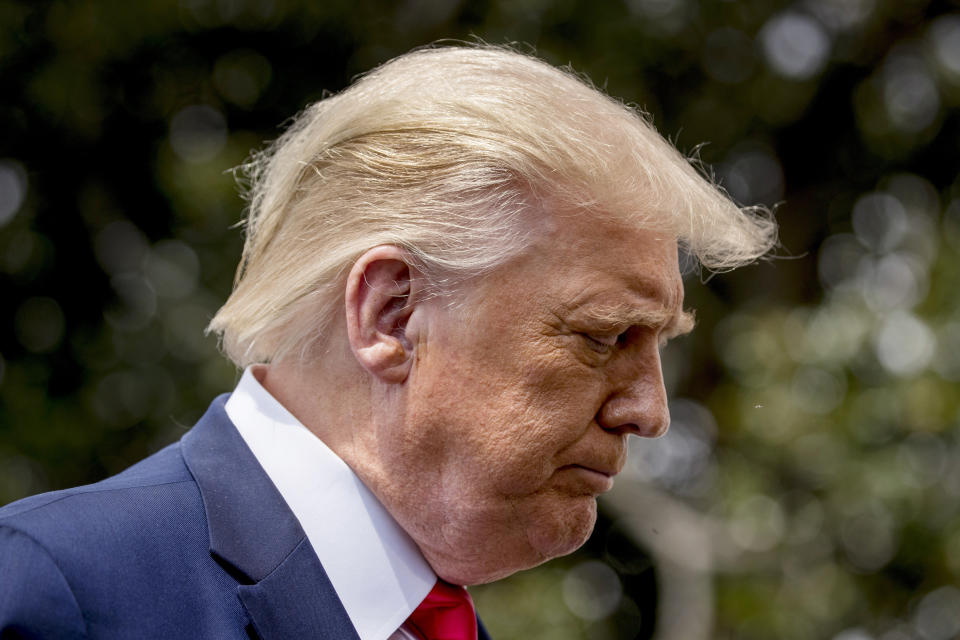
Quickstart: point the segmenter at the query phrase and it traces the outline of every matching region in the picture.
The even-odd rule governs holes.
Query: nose
[[[600,426],[607,431],[653,438],[664,435],[668,430],[670,421],[667,398],[663,377],[659,351],[655,346],[647,357],[636,357],[611,373],[611,392],[598,413],[597,420]]]

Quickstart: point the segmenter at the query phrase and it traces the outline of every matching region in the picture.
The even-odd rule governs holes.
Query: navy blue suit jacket
[[[358,637],[302,528],[225,413],[223,395],[215,401],[194,428],[179,441],[117,475],[96,484],[31,497],[0,508],[0,637],[55,638],[321,638],[331,640],[354,640]],[[480,639],[489,638],[480,625]]]

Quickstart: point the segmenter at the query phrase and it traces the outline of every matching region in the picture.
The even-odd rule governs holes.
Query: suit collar
[[[216,399],[194,428],[181,439],[184,459],[200,490],[209,528],[211,554],[240,582],[239,595],[261,638],[313,637],[336,639],[357,638],[338,598],[299,523],[224,412],[223,406],[228,396],[222,395]]]
[[[200,489],[209,527],[211,553],[252,582],[260,581],[280,564],[305,536],[300,525],[225,414],[223,406],[228,396],[222,395],[216,399],[194,428],[182,438],[183,456]]]

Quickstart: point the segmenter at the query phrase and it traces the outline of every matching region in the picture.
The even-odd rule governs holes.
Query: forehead
[[[571,305],[579,305],[595,299],[596,304],[612,309],[651,303],[672,310],[682,306],[683,286],[678,264],[676,239],[668,233],[639,227],[618,220],[584,214],[553,217],[548,223],[542,237],[530,251],[535,260],[541,262],[542,268],[566,290],[566,297]]]
[[[679,269],[676,240],[670,234],[636,228],[622,222],[585,215],[551,216],[536,221],[536,240],[523,252],[463,291],[465,305],[457,305],[457,326],[475,328],[480,325],[493,326],[504,332],[521,327],[540,327],[558,320],[566,325],[620,332],[629,325],[662,326],[669,337],[689,331],[693,319],[683,312],[683,284]]]

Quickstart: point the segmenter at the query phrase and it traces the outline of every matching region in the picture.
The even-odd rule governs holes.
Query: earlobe
[[[348,339],[353,353],[363,368],[386,383],[401,383],[407,378],[413,359],[414,342],[407,333],[407,323],[414,310],[414,269],[410,266],[408,255],[398,247],[385,245],[371,249],[358,258],[348,277],[345,295],[346,315]]]

